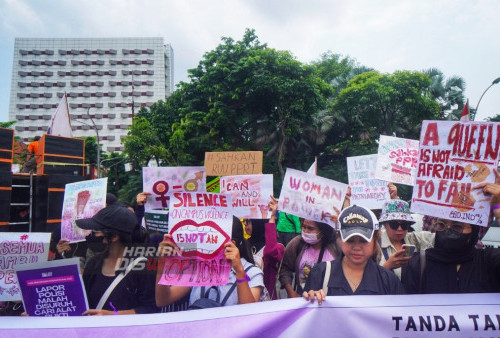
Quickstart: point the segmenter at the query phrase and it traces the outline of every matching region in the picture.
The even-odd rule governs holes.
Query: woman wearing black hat
[[[368,209],[354,205],[343,210],[338,217],[340,226],[340,233],[342,241],[342,258],[331,262],[323,262],[317,265],[312,269],[309,279],[307,280],[303,297],[312,302],[316,299],[320,305],[326,296],[339,295],[372,295],[403,294],[404,290],[399,280],[394,273],[377,264],[377,257],[380,249],[378,242],[380,238],[376,216]]]
[[[85,266],[83,277],[90,309],[83,313],[83,315],[102,315],[148,313],[158,312],[154,299],[155,273],[146,269],[146,259],[142,257],[124,262],[124,256],[126,245],[132,243],[132,233],[136,225],[136,218],[133,212],[120,205],[113,205],[100,210],[93,218],[76,220],[76,225],[83,229],[92,230],[91,235],[87,236],[88,245],[96,254]]]

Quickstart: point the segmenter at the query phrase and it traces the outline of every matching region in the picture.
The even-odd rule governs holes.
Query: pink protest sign
[[[333,227],[337,226],[331,218],[331,216],[338,216],[342,207],[348,185],[318,176],[289,168],[286,172],[280,195],[278,210],[308,219],[326,223]]]
[[[366,155],[347,158],[347,163],[349,183],[351,187],[351,205],[357,204],[372,209],[378,209],[382,208],[384,201],[390,199],[390,196],[388,191],[387,182],[375,179],[375,174],[377,159],[377,154]]]
[[[377,163],[375,178],[388,182],[399,183],[413,186],[415,178],[418,159],[419,142],[416,140],[406,139],[382,135],[380,135]]]
[[[83,241],[90,231],[81,229],[76,226],[74,220],[91,218],[93,216],[106,205],[107,178],[98,179],[66,184],[65,189],[62,213],[61,228],[61,237],[69,240],[72,242]]]
[[[244,218],[265,219],[269,218],[267,205],[273,192],[273,176],[269,174],[264,175],[249,175],[227,176],[221,177],[220,182],[220,192],[231,195],[234,215],[240,218]]]
[[[224,255],[224,245],[231,240],[233,215],[230,195],[210,193],[196,193],[176,192],[170,195],[169,226],[172,238],[178,249],[173,251],[173,255],[166,257],[162,276],[159,283],[165,285],[193,286],[212,285],[225,285],[229,278],[230,265]]]
[[[500,144],[500,123],[490,122],[427,121],[423,121],[420,142],[420,150],[416,182],[413,192],[411,210],[417,213],[484,226],[487,226],[490,209],[490,196],[485,196],[480,189],[472,188],[481,183],[495,183],[495,175],[493,169],[497,168]]]
[[[0,301],[16,301],[22,299],[21,290],[19,286],[14,267],[20,265],[43,262],[47,261],[49,251],[50,233],[0,233]]]

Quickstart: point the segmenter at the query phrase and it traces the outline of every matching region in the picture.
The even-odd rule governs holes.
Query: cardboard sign
[[[417,213],[483,226],[487,226],[490,209],[490,202],[491,196],[485,196],[480,189],[472,188],[481,183],[495,183],[495,175],[493,169],[497,168],[500,144],[500,123],[488,122],[428,121],[423,121],[421,133],[420,150],[416,183],[413,192],[411,210]]]
[[[65,189],[62,213],[61,228],[61,238],[69,239],[71,243],[85,240],[85,236],[89,234],[91,230],[83,230],[76,226],[73,220],[80,219],[85,219],[93,217],[98,211],[105,207],[106,203],[107,182],[107,178],[98,179],[66,184]]]
[[[414,184],[418,159],[419,142],[415,140],[406,139],[380,135],[377,162],[377,166],[375,178],[389,182],[404,184],[413,186]]]
[[[238,152],[205,152],[205,166],[208,176],[220,176],[243,175],[262,174],[263,155],[263,151],[242,151]]]
[[[234,215],[240,218],[244,218],[265,219],[269,218],[268,203],[273,192],[273,175],[269,174],[264,175],[251,175],[229,176],[221,177],[220,184],[220,192],[231,195],[233,210]]]
[[[278,210],[288,213],[307,219],[326,223],[335,228],[336,224],[331,218],[332,215],[337,216],[342,208],[342,207],[348,185],[318,176],[293,169],[287,169],[280,194]]]
[[[351,157],[347,157],[347,162],[349,185],[351,188],[351,196],[350,200],[352,205],[356,204],[371,209],[378,209],[382,208],[384,201],[390,199],[387,182],[381,180],[375,179],[375,175],[377,160],[377,154],[369,155]]]
[[[70,259],[58,260],[35,264],[24,265],[16,267],[16,272],[22,292],[22,298],[25,311],[31,316],[40,317],[73,316],[81,316],[88,308],[88,304],[84,288],[79,269],[79,258],[72,258]]]
[[[169,215],[170,234],[178,249],[166,258],[162,277],[158,283],[166,285],[192,286],[203,285],[223,285],[227,283],[229,278],[230,264],[224,257],[224,245],[231,240],[233,216],[230,195],[209,193],[196,193],[176,192],[171,195],[171,203]]]
[[[0,233],[0,301],[18,301],[22,299],[21,292],[14,270],[15,266],[46,261],[48,257],[51,233]]]
[[[206,176],[204,167],[143,167],[143,191],[150,192],[145,205],[145,223],[148,230],[165,233],[168,233],[168,222],[167,222],[169,195],[173,192],[179,191],[194,192],[204,192],[206,188]]]

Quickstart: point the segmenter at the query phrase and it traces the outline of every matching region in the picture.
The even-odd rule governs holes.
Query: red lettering
[[[430,123],[428,124],[422,144],[426,147],[431,141],[433,145],[439,145],[439,137],[437,129],[437,124],[435,121],[434,123]]]

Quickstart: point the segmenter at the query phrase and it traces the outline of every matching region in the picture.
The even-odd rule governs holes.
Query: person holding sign
[[[487,293],[500,292],[500,249],[496,248],[475,249],[479,236],[480,226],[452,220],[438,218],[434,220],[436,231],[434,248],[428,249],[420,255],[415,255],[410,259],[407,270],[403,275],[402,281],[408,293]],[[491,201],[493,211],[498,210],[500,206],[494,203],[500,199],[500,184],[482,183],[473,188],[482,190],[485,195],[493,195]],[[500,175],[495,168],[496,182],[500,182]]]
[[[191,309],[195,309],[218,306],[225,306],[258,302],[264,285],[263,280],[263,272],[254,265],[254,261],[247,242],[243,235],[243,226],[239,219],[233,216],[232,231],[231,241],[225,244],[224,249],[224,254],[227,261],[231,263],[231,269],[228,283],[224,285],[201,287],[198,286],[194,287],[163,285],[158,283],[162,276],[162,269],[158,269],[156,281],[155,296],[157,307],[163,307],[169,305],[181,299],[191,292],[189,304]],[[170,234],[165,234],[164,239],[159,245],[159,249],[160,253],[175,252],[175,245]],[[217,294],[223,303],[216,303]],[[207,290],[206,295],[202,295],[203,288]],[[159,266],[163,266],[163,262],[160,260]]]
[[[380,238],[380,233],[378,229],[378,221],[372,211],[361,206],[353,205],[343,210],[339,216],[340,234],[342,241],[342,258],[331,262],[323,262],[318,264],[313,268],[307,281],[303,295],[305,299],[312,302],[316,299],[320,305],[326,296],[343,295],[374,295],[403,294],[404,290],[398,278],[390,271],[377,264],[377,257],[379,253],[378,242]]]
[[[148,313],[158,312],[154,299],[154,290],[155,276],[154,271],[146,271],[146,258],[140,257],[132,261],[124,268],[120,269],[123,261],[126,245],[132,243],[132,236],[137,220],[133,212],[118,204],[102,209],[90,219],[80,219],[75,221],[77,226],[83,229],[92,230],[94,252],[98,252],[87,263],[84,270],[83,277],[90,309],[83,313],[83,315],[102,315]]]
[[[336,243],[336,237],[334,229],[328,224],[305,219],[301,220],[301,235],[296,237],[286,246],[279,275],[280,282],[284,287],[289,298],[300,297],[307,278],[311,270],[317,263],[336,259],[340,253],[339,247]],[[292,287],[293,275],[295,272],[295,282]]]

